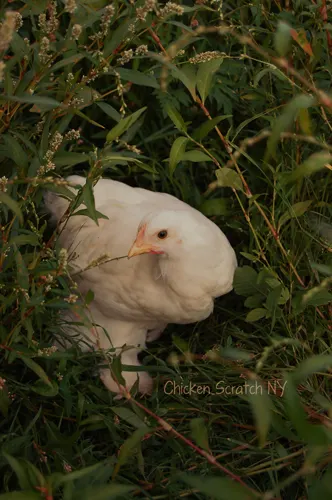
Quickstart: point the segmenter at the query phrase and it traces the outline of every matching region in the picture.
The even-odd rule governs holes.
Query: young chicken
[[[100,179],[94,188],[95,208],[109,219],[98,219],[99,227],[88,217],[81,215],[71,217],[63,227],[59,237],[59,244],[75,255],[72,265],[75,273],[87,267],[92,262],[106,254],[111,258],[127,256],[126,258],[105,263],[87,270],[75,277],[80,291],[84,295],[91,289],[94,293],[94,298],[88,307],[95,327],[79,326],[79,333],[83,349],[94,348],[110,349],[115,347],[121,354],[121,363],[127,365],[140,365],[137,354],[146,347],[146,342],[156,339],[169,323],[185,324],[200,321],[208,317],[213,311],[214,299],[231,291],[233,278],[237,263],[235,252],[219,227],[194,208],[168,194],[152,192],[141,188],[133,188],[119,182],[108,179]],[[145,371],[134,372],[122,371],[127,390],[131,388],[139,376],[139,392],[151,393],[152,379]],[[70,202],[53,193],[48,192],[45,196],[45,202],[54,219],[59,222]],[[121,388],[108,369],[100,369],[101,378],[108,389],[121,394]],[[68,322],[78,322],[71,312],[66,312],[63,317],[68,323],[66,328],[69,334],[73,329]],[[67,180],[75,185],[85,185],[85,178],[78,176],[70,176]]]

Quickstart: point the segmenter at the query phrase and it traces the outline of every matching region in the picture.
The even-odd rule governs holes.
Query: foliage
[[[327,21],[331,6],[324,0],[202,1],[164,2],[119,0],[110,4],[103,0],[16,0],[2,3],[0,34],[0,218],[0,287],[0,466],[2,499],[203,498],[247,499],[298,498],[332,498],[331,307],[331,109],[331,26]],[[49,189],[71,198],[71,214],[82,201],[89,216],[97,223],[102,215],[95,210],[92,187],[101,175],[154,190],[170,192],[199,209],[220,224],[235,248],[240,261],[232,293],[216,302],[214,315],[200,325],[170,326],[167,333],[145,353],[144,364],[157,380],[154,395],[142,401],[134,395],[126,402],[115,400],[94,374],[101,353],[81,353],[74,347],[63,353],[53,347],[53,334],[62,332],[58,311],[72,307],[81,312],[94,296],[79,297],[65,252],[58,245],[43,208],[43,189]],[[89,183],[73,197],[64,177],[73,172],[89,176]]]

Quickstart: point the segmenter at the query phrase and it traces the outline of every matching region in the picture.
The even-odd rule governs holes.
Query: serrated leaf
[[[194,440],[198,446],[208,452],[210,452],[208,437],[208,433],[205,425],[204,418],[199,417],[201,418],[195,418],[190,421],[191,434]]]
[[[177,129],[181,131],[182,132],[186,132],[187,128],[183,119],[179,112],[178,112],[174,106],[172,106],[168,101],[165,106],[165,110],[169,117],[173,122]]]
[[[266,317],[267,310],[264,308],[257,308],[252,310],[247,314],[246,319],[247,322],[254,322]]]
[[[1,191],[0,192],[0,208],[2,203],[8,206],[9,209],[14,212],[14,213],[18,218],[21,224],[23,223],[23,216],[20,208],[18,203],[14,200],[7,194]]]
[[[111,142],[120,136],[132,126],[145,111],[148,107],[144,107],[127,117],[120,120],[117,125],[110,130],[106,137],[107,142]]]
[[[193,476],[186,474],[182,474],[178,476],[180,480],[202,493],[212,500],[253,500],[257,497],[251,493],[250,489],[228,478],[205,476]]]
[[[229,187],[234,189],[243,191],[243,187],[241,179],[238,173],[230,168],[224,167],[216,171],[217,181],[219,187]]]
[[[193,132],[192,136],[195,140],[200,141],[206,137],[212,129],[222,121],[228,118],[232,118],[232,115],[222,115],[224,116],[219,116],[215,117],[210,120],[209,120],[204,123]]]
[[[279,220],[279,228],[286,222],[291,219],[299,217],[303,215],[309,208],[312,203],[312,200],[305,200],[307,201],[302,201],[294,204],[283,214],[282,215]]]
[[[291,47],[292,42],[292,38],[291,34],[292,28],[287,23],[283,21],[279,21],[277,27],[274,37],[274,45],[276,50],[281,57],[285,57],[289,51]]]
[[[235,272],[234,276],[233,285],[235,291],[238,295],[247,296],[251,296],[259,292],[259,287],[257,284],[258,273],[250,266],[244,266],[242,267],[238,267]]]
[[[188,140],[188,138],[184,137],[178,137],[174,142],[171,149],[170,153],[169,162],[169,171],[171,176],[173,175],[176,167],[184,153]]]
[[[211,85],[213,76],[219,68],[223,61],[222,56],[220,58],[201,63],[199,63],[198,68],[196,79],[196,84],[203,104],[208,96],[211,89]]]

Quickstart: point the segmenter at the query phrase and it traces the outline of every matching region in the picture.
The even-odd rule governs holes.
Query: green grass
[[[112,14],[103,1],[77,1],[78,8],[71,14],[65,11],[66,1],[48,5],[48,1],[15,1],[0,8],[1,60],[5,65],[0,97],[0,457],[0,499],[175,499],[331,499],[332,460],[331,249],[331,60],[330,25],[325,22],[324,2],[307,0],[280,1],[177,2],[185,12],[163,17],[165,1],[144,16],[144,2],[117,1]],[[235,248],[240,266],[235,276],[234,291],[216,301],[214,314],[201,324],[170,327],[141,357],[155,381],[154,393],[145,399],[134,394],[118,402],[96,376],[102,353],[82,353],[74,347],[65,352],[47,352],[60,328],[60,310],[73,306],[64,300],[77,289],[63,264],[54,228],[50,225],[41,199],[45,188],[66,194],[65,177],[72,173],[88,175],[93,184],[102,175],[136,186],[172,193],[203,212],[221,226]],[[13,27],[4,12],[10,8],[21,12],[24,24],[9,38]],[[199,54],[216,51],[211,61],[188,63]],[[85,196],[89,216],[96,218],[93,201]],[[201,394],[179,391],[191,384],[201,388]],[[83,27],[77,40],[70,34],[75,23]],[[65,135],[72,129],[80,130],[80,139]],[[54,144],[55,132],[63,135],[61,144]],[[48,32],[42,32],[45,12]],[[47,284],[44,277],[52,274],[54,280]],[[79,297],[79,307],[90,298]],[[117,360],[113,369],[122,370]]]

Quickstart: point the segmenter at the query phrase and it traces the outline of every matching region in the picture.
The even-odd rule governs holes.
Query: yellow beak
[[[149,245],[137,245],[137,240],[136,240],[129,251],[127,256],[129,258],[142,254],[146,253],[150,253],[153,250],[151,246]]]
[[[148,245],[144,244],[144,237],[146,228],[145,224],[144,226],[142,226],[137,235],[136,239],[128,253],[128,258],[130,258],[141,254],[148,253],[151,251],[151,247]]]
[[[163,253],[160,248],[156,247],[151,244],[144,243],[144,238],[146,227],[145,225],[141,227],[141,228],[137,235],[136,239],[133,244],[127,255],[128,258],[147,253],[159,254]]]

